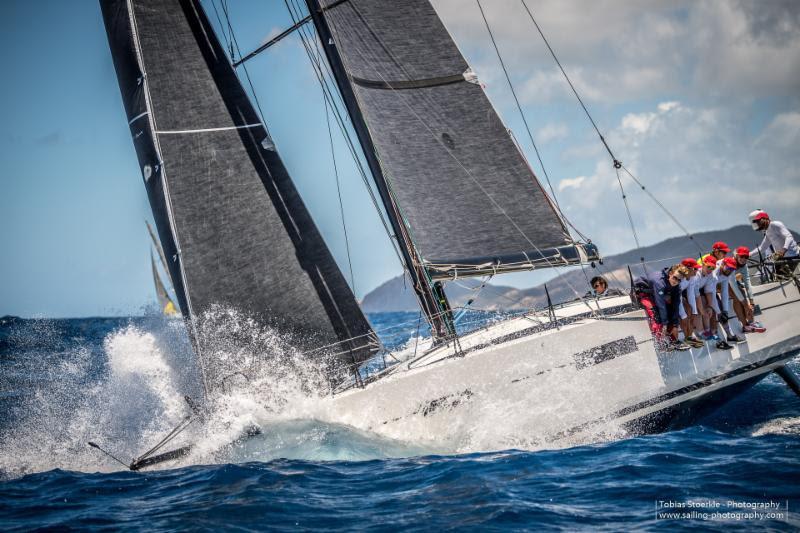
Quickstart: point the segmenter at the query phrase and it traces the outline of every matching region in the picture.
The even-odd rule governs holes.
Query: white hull
[[[398,364],[378,381],[334,395],[331,407],[339,421],[395,439],[410,439],[449,451],[526,447],[561,447],[597,441],[610,433],[647,433],[688,423],[712,397],[719,398],[755,382],[800,352],[800,295],[792,284],[781,290],[776,283],[756,288],[756,302],[763,308],[759,319],[768,329],[767,333],[747,335],[747,341],[727,351],[717,350],[711,342],[703,348],[680,352],[657,353],[642,310],[631,310],[602,318],[588,317],[586,303],[577,303],[557,310],[557,316],[569,322],[557,329],[531,330],[538,324],[529,318],[516,318],[460,338],[463,357],[453,357],[453,346],[441,347],[410,363]],[[630,303],[629,297],[616,297],[590,303],[608,312]]]

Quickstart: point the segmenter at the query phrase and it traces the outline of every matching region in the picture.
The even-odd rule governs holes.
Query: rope
[[[380,204],[370,183],[355,146],[339,107],[333,96],[338,91],[332,91],[328,84],[328,79],[322,65],[329,69],[326,62],[320,60],[319,56],[313,53],[309,45],[305,34],[306,28],[302,26],[298,33],[318,82],[322,88],[327,103],[332,110],[341,134],[345,140],[353,160],[368,193],[371,201],[389,239],[401,265],[405,267],[401,254],[397,247],[398,243],[385,218]],[[296,19],[295,14],[287,0],[283,0],[294,23]],[[328,77],[333,76],[328,69]],[[318,40],[311,35],[315,43]]]
[[[557,209],[561,214],[561,210],[548,173],[542,160],[540,153],[532,135],[531,131],[508,72],[485,14],[482,6],[480,0],[475,0],[478,6],[495,51],[512,94],[518,111],[521,117],[527,133],[541,167]]]
[[[230,51],[231,59],[234,59],[233,47],[235,44],[236,52],[241,58],[241,51],[230,21],[228,8],[226,0],[221,0],[221,4],[228,27],[230,38],[231,36]],[[243,70],[252,94],[263,127],[270,138],[271,136],[267,124],[264,118],[264,114],[261,108],[258,98],[248,71],[246,65],[242,64]]]
[[[544,34],[527,5],[525,0],[520,0],[522,4],[568,84],[590,122],[611,158],[613,163],[622,192],[625,205],[637,245],[637,249],[639,248],[638,237],[634,228],[628,205],[619,175],[619,169],[622,168],[641,188],[667,215],[695,245],[700,253],[703,254],[703,249],[697,242],[694,237],[679,221],[653,194],[649,192],[641,182],[616,158],[587,108]]]
[[[551,46],[527,5],[525,0],[520,0],[547,47],[550,53],[569,85],[599,137],[612,159],[614,163],[615,168],[620,168],[621,163],[617,160],[581,98],[563,67],[557,57]]]
[[[615,166],[615,171],[626,212],[635,242],[637,251],[641,250],[640,243],[633,219],[631,211],[627,200],[627,196],[623,187],[620,175],[619,168]],[[643,265],[645,264],[645,259],[640,253],[640,260]]]
[[[336,161],[335,150],[330,121],[330,115],[328,103],[326,98],[324,98],[327,125],[331,151],[331,155],[335,178],[340,210],[340,214],[345,242],[352,290],[355,294],[356,290],[351,257],[348,234],[346,226],[341,190],[340,185],[340,180]]]
[[[704,250],[694,238],[694,237],[681,223],[648,189],[622,164],[622,170],[640,187],[642,191],[646,193],[657,205],[684,233],[695,245],[701,255],[704,253]]]
[[[216,6],[216,1],[212,0],[212,6],[214,10],[217,20],[219,24],[222,35],[226,45],[226,47],[230,49],[230,45],[228,37],[225,28],[224,24],[223,24]],[[233,57],[230,58],[233,60]]]
[[[420,304],[424,309],[432,322],[436,316],[445,316],[437,311],[443,310],[432,294],[432,280],[429,274],[422,264],[421,258],[414,244],[413,229],[405,222],[407,218],[403,215],[401,206],[394,200],[390,205],[384,206],[387,210],[391,207],[403,229],[400,234],[395,236],[396,240],[403,239],[404,249],[410,257],[410,264],[406,265],[400,257],[401,263],[410,272],[415,271],[415,292],[428,295],[420,299]],[[384,174],[388,178],[384,180],[389,196],[395,197],[388,174]],[[353,4],[348,4],[374,35],[374,33]],[[380,155],[376,150],[375,155],[381,168],[386,169],[380,160]],[[387,49],[386,51],[395,63],[402,68]],[[359,99],[358,92],[354,91],[355,99]],[[382,42],[375,36],[376,40],[385,49]],[[404,69],[407,77],[412,78]],[[385,77],[381,76],[382,80],[386,81]],[[341,60],[346,61],[344,55]],[[431,322],[432,327],[436,326]],[[284,0],[288,4],[288,0]]]
[[[149,450],[134,460],[134,463],[139,462],[151,456],[176,437],[186,429],[187,429],[190,424],[194,422],[198,418],[187,415],[183,420],[160,441]]]

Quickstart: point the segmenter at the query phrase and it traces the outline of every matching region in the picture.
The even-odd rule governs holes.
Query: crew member
[[[664,350],[689,349],[689,345],[678,342],[678,335],[680,292],[680,283],[689,273],[688,269],[680,264],[678,264],[658,272],[652,272],[636,279],[634,286],[637,298],[647,314],[651,331],[656,339],[657,347]]]
[[[754,313],[755,307],[751,281],[748,267],[749,249],[745,246],[740,246],[735,250],[734,257],[736,261],[737,267],[735,274],[731,279],[731,292],[735,298],[733,301],[735,311],[743,325],[743,331],[746,333],[761,333],[767,331],[764,327],[754,321]]]
[[[700,265],[694,258],[686,258],[681,263],[688,271],[688,277],[681,281],[681,298],[679,311],[680,311],[681,324],[684,334],[684,342],[695,348],[703,347],[704,343],[698,337],[703,332],[703,324],[700,315],[698,286],[700,279]]]
[[[729,319],[729,315],[731,311],[730,298],[730,282],[738,265],[735,259],[727,257],[719,262],[713,274],[716,281],[716,285],[719,289],[719,298],[721,301],[721,308],[718,304],[716,296],[711,299],[714,305],[718,320],[726,334],[728,342],[742,343],[747,341],[743,335],[734,334],[730,328]],[[746,323],[742,321],[742,326]]]
[[[591,295],[593,297],[598,297],[603,295],[606,291],[608,287],[608,284],[605,278],[601,276],[596,276],[591,279],[590,284],[592,288]]]
[[[800,250],[792,234],[781,221],[772,221],[767,213],[758,209],[750,213],[749,218],[754,230],[764,232],[764,238],[762,242],[757,248],[750,251],[751,255],[758,251],[764,257],[770,257],[775,262],[778,275],[784,278],[788,278],[792,276],[800,260]]]
[[[698,297],[701,303],[698,309],[701,313],[704,329],[702,336],[704,340],[713,341],[720,341],[717,331],[716,298],[716,281],[713,275],[717,265],[717,260],[712,254],[706,254],[701,263],[700,277],[697,283]]]

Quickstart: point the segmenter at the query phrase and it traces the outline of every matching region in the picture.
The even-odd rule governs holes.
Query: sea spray
[[[86,471],[113,471],[123,467],[87,445],[88,440],[96,442],[126,462],[150,448],[191,412],[184,395],[203,405],[205,414],[162,451],[192,443],[194,451],[180,465],[291,457],[299,458],[362,459],[416,455],[427,449],[384,438],[342,425],[328,403],[330,385],[319,364],[293,348],[290,340],[230,309],[217,308],[197,322],[207,341],[203,355],[214,362],[205,369],[218,383],[204,399],[200,367],[188,339],[183,321],[155,316],[133,319],[109,319],[22,321],[9,337],[13,358],[23,375],[37,377],[30,393],[13,399],[13,413],[0,428],[0,472],[8,477],[56,468]],[[258,431],[263,433],[250,441],[241,437]],[[155,468],[175,467],[174,461]]]

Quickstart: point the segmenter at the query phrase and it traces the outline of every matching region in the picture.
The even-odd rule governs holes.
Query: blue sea
[[[125,462],[153,444],[187,413],[183,394],[196,394],[197,371],[181,322],[155,317],[56,320],[0,318],[0,531],[91,529],[172,530],[513,530],[689,530],[800,530],[800,400],[775,375],[767,378],[698,425],[685,430],[650,436],[625,436],[595,444],[562,449],[476,451],[439,449],[413,435],[399,442],[356,429],[323,412],[319,398],[309,391],[312,370],[294,367],[299,377],[271,369],[258,385],[267,407],[249,393],[232,393],[219,410],[211,428],[189,428],[199,448],[184,462],[133,473],[86,444],[92,440]],[[393,347],[416,344],[418,314],[386,313],[369,316]],[[256,425],[261,434],[231,442],[230,436]],[[246,359],[239,344],[234,349],[220,344],[221,355]],[[280,339],[265,339],[283,351]]]

